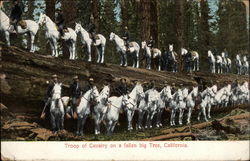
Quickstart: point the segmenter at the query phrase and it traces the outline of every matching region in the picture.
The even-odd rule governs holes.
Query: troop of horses
[[[94,115],[95,125],[95,135],[100,134],[100,127],[102,123],[105,125],[107,134],[112,134],[119,119],[120,113],[123,112],[127,115],[127,128],[129,131],[133,130],[133,119],[136,112],[138,113],[138,119],[136,125],[136,129],[144,129],[163,126],[162,121],[163,113],[164,109],[170,110],[171,115],[169,119],[171,127],[175,125],[177,120],[179,125],[183,125],[183,118],[186,118],[185,124],[191,124],[192,111],[198,110],[198,115],[197,119],[200,120],[201,113],[206,121],[212,116],[210,115],[211,108],[216,107],[220,108],[227,107],[230,105],[235,105],[249,103],[249,84],[246,80],[243,84],[239,84],[232,86],[230,83],[219,89],[216,84],[208,86],[203,90],[198,90],[198,85],[191,88],[183,87],[173,90],[171,86],[167,84],[160,90],[153,88],[144,91],[142,84],[138,83],[135,85],[131,92],[126,95],[116,96],[110,96],[110,86],[108,85],[103,87],[100,94],[96,86],[89,90],[81,96],[80,102],[76,109],[78,117],[76,135],[83,135],[83,130],[87,118]],[[64,116],[66,112],[72,113],[72,108],[68,104],[70,98],[66,96],[62,97],[61,94],[61,84],[59,83],[54,86],[51,103],[50,111],[51,119],[51,123],[53,131],[56,131],[64,128]],[[176,119],[176,113],[180,113],[177,119]]]
[[[169,47],[167,52],[163,52],[156,48],[150,49],[147,45],[146,41],[142,41],[140,45],[136,42],[129,42],[129,48],[127,49],[123,40],[119,36],[112,32],[110,35],[110,41],[114,41],[116,45],[116,49],[120,56],[120,66],[127,66],[127,56],[132,57],[133,63],[132,67],[139,68],[139,57],[140,49],[144,49],[143,56],[146,60],[146,68],[151,70],[151,61],[156,62],[158,70],[166,70],[174,72],[177,72],[177,53],[173,49],[173,45],[169,43]],[[75,29],[67,28],[67,32],[65,33],[64,40],[69,50],[70,55],[69,59],[73,60],[77,58],[76,49],[76,45],[77,35],[79,34],[83,45],[86,45],[87,49],[88,57],[88,61],[91,62],[92,61],[91,54],[91,47],[95,46],[98,55],[97,58],[97,63],[104,63],[105,50],[106,42],[106,38],[101,34],[96,34],[96,43],[93,43],[89,33],[82,27],[80,23],[75,23]],[[24,20],[27,26],[25,29],[18,25],[18,31],[17,33],[21,34],[25,33],[29,33],[31,39],[31,43],[30,52],[35,52],[34,40],[40,25],[45,25],[46,35],[52,51],[52,56],[57,57],[59,56],[58,47],[58,41],[60,38],[60,34],[55,23],[46,15],[41,13],[38,22],[31,20]],[[221,55],[214,56],[210,49],[208,52],[208,56],[210,64],[210,69],[212,73],[227,73],[231,71],[232,63],[230,59],[226,57],[224,52],[221,53]],[[182,59],[184,58],[185,65],[185,70],[189,72],[194,71],[199,71],[199,56],[198,52],[194,51],[190,51],[182,47],[181,52]],[[0,30],[4,32],[7,44],[10,45],[10,35],[13,31],[13,27],[10,23],[10,20],[6,14],[0,9]],[[241,61],[240,55],[236,55],[236,60],[237,74],[249,74],[249,65],[248,58],[244,55]],[[189,51],[191,54],[191,57],[187,57]]]

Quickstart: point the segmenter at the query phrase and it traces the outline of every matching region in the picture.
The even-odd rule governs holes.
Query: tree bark
[[[184,45],[184,27],[183,29],[184,23],[184,6],[185,0],[178,0],[174,2],[176,3],[175,6],[175,10],[176,22],[175,24],[177,41],[176,48],[175,48],[178,55],[178,69],[180,72],[183,68],[183,64],[180,57],[181,50],[181,47],[185,46]]]
[[[159,28],[158,30],[159,14],[159,0],[151,0],[151,10],[150,15],[151,13],[150,17],[151,15],[150,22],[151,20],[150,31],[150,36],[152,36],[155,41],[155,47],[158,47],[159,38],[158,34]]]
[[[96,26],[96,32],[99,32],[99,0],[92,0],[91,3],[92,7],[91,5],[92,9],[92,14],[94,18],[94,23]]]
[[[141,25],[142,23],[141,39],[143,41],[148,40],[150,36],[150,29],[151,23],[150,25],[151,18],[150,16],[151,12],[150,14],[151,10],[151,2],[148,0],[141,0],[141,8],[142,16],[141,23],[142,21]]]
[[[128,2],[129,4],[128,0],[121,0],[121,9],[122,23],[122,31],[126,25],[127,27],[128,25],[128,16],[129,18],[128,13],[128,9],[129,5]]]
[[[46,7],[45,11],[47,16],[51,18],[51,20],[54,20],[55,18],[55,0],[47,0],[45,1]]]

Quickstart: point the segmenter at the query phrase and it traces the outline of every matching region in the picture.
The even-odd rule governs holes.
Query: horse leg
[[[127,115],[128,127],[128,131],[132,130],[132,111],[131,110],[127,110]]]
[[[179,124],[182,125],[182,121],[183,109],[180,108],[179,111]]]
[[[100,126],[99,128],[100,120],[100,114],[98,113],[96,113],[95,118],[95,135],[99,134],[99,132]]]
[[[5,37],[7,45],[8,46],[10,46],[10,33],[7,31],[5,31]]]
[[[161,58],[159,56],[158,61],[158,71],[161,71]]]
[[[202,112],[204,116],[204,119],[207,123],[208,119],[207,121],[206,111],[206,107],[203,107],[202,110]]]
[[[105,52],[104,54],[105,50],[105,46],[102,46],[101,51],[101,63],[104,63],[104,58]]]
[[[144,113],[141,109],[139,112],[138,119],[138,129],[141,129],[142,127],[143,117]]]
[[[111,135],[112,132],[111,131],[112,126],[113,122],[112,120],[109,120],[107,124],[107,135]]]
[[[139,51],[137,51],[136,54],[136,68],[139,68]]]
[[[54,46],[52,40],[49,40],[49,42],[52,52],[52,57],[56,56],[55,55],[55,51]]]
[[[114,131],[114,129],[117,123],[117,121],[115,121],[112,123],[111,130],[112,134]]]
[[[87,44],[87,48],[88,56],[88,62],[91,62],[92,61],[91,52],[91,44]]]
[[[33,52],[35,51],[34,46],[35,35],[31,33],[30,32],[31,40],[31,45],[30,52],[34,53]]]
[[[56,121],[55,117],[51,112],[50,114],[50,118],[52,131],[54,133],[56,130],[56,122],[54,121]]]
[[[80,134],[80,130],[82,119],[83,119],[82,116],[81,117],[78,113],[77,127],[76,134],[78,137]]]
[[[187,124],[190,124],[190,121],[192,112],[192,108],[190,106],[188,109],[187,122]]]
[[[148,60],[148,65],[150,70],[151,68],[151,62],[152,60],[151,59],[153,58],[149,57]]]
[[[124,56],[124,65],[126,68],[127,64],[127,53],[125,53]]]
[[[87,118],[87,116],[84,116],[82,119],[80,127],[80,135],[83,136],[84,132],[83,134],[83,130],[85,123],[85,122]]]
[[[96,46],[97,54],[97,59],[96,63],[100,63],[101,56],[100,53],[101,55],[100,49],[101,51],[100,47]]]
[[[53,41],[55,53],[55,57],[58,57],[58,51],[57,40],[55,38]]]
[[[211,109],[211,105],[209,103],[208,108],[208,118],[211,118],[210,113]]]
[[[73,56],[72,57],[74,61],[76,58],[76,42],[74,41],[72,41],[72,51],[73,55],[72,53]]]

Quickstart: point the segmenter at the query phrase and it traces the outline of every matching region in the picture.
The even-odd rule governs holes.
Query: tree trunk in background
[[[150,29],[150,35],[154,37],[153,38],[155,41],[155,47],[159,47],[159,43],[158,45],[159,41],[158,30],[159,30],[158,26],[159,20],[159,0],[151,0],[151,18],[150,22],[151,20],[150,24],[151,22]]]
[[[77,17],[77,1],[73,0],[69,1],[70,0],[63,0],[62,2],[62,6],[63,14],[65,21],[65,26],[68,27],[73,28],[73,30],[75,26],[75,22]],[[70,55],[69,52],[69,50],[66,44],[64,42],[62,47],[63,53],[63,58],[64,58],[68,59]]]
[[[55,16],[55,1],[57,0],[45,0],[46,7],[45,10],[46,15],[52,19],[50,20],[53,20],[54,22]],[[51,49],[49,43],[46,43],[46,50],[45,48],[46,52],[47,53],[51,53]]]
[[[91,6],[92,10],[92,14],[94,18],[94,22],[96,26],[96,31],[98,34],[99,30],[99,0],[94,0],[90,1],[92,2]]]
[[[148,0],[141,0],[141,10],[142,8],[141,12],[142,16],[141,22],[142,26],[141,36],[141,40],[144,41],[148,40],[150,36],[150,29],[151,23],[150,25],[151,20],[150,16],[151,12],[151,2]]]
[[[128,5],[129,1],[127,0],[121,0],[121,10],[122,24],[122,29],[120,30],[124,30],[124,27],[127,26],[128,26],[128,19],[129,21],[128,11],[129,3]]]
[[[55,1],[57,0],[45,0],[46,7],[45,11],[47,16],[51,18],[51,20],[53,20],[54,22],[55,16]]]
[[[183,68],[183,61],[182,63],[180,55],[181,51],[181,47],[185,46],[184,45],[184,27],[183,29],[184,23],[184,6],[185,0],[179,0],[175,1],[176,5],[175,3],[175,9],[176,23],[175,23],[177,43],[175,49],[177,53],[178,57],[178,69],[180,72]]]

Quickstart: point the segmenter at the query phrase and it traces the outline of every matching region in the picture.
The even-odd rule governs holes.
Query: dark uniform
[[[42,116],[42,119],[45,115],[46,114],[50,113],[49,112],[49,108],[46,107],[50,106],[50,102],[52,97],[52,92],[55,84],[58,83],[58,78],[56,74],[54,75],[52,75],[52,82],[50,83],[49,84],[47,88],[45,99],[45,106],[43,111],[42,112],[41,118]]]
[[[58,28],[58,30],[60,33],[61,37],[64,36],[64,24],[65,20],[62,13],[61,9],[57,9],[57,13],[55,18],[55,22]]]
[[[82,91],[79,81],[78,76],[76,76],[73,78],[73,82],[70,86],[70,92],[71,104],[73,108],[73,111],[76,111],[76,106],[77,100],[81,97],[82,93],[81,89]]]
[[[128,29],[129,28],[125,27],[125,30],[123,34],[123,37],[122,37],[125,43],[125,45],[128,51],[129,47],[129,32],[127,31]]]
[[[23,9],[17,0],[14,0],[14,7],[12,9],[10,17],[11,21],[12,24],[13,22],[14,27],[14,29],[17,33],[17,29],[18,23],[21,19],[22,13],[23,13]]]
[[[96,32],[95,34],[96,27],[94,23],[90,23],[89,28],[88,26],[88,31],[91,35],[91,37],[94,43],[96,43]],[[93,21],[93,20],[92,19],[92,21]]]
[[[152,37],[150,37],[150,39],[147,44],[147,45],[151,50],[154,46],[154,41]]]
[[[127,95],[128,93],[128,89],[126,81],[126,79],[121,79],[120,81],[120,85],[116,88],[118,92],[122,95]]]

